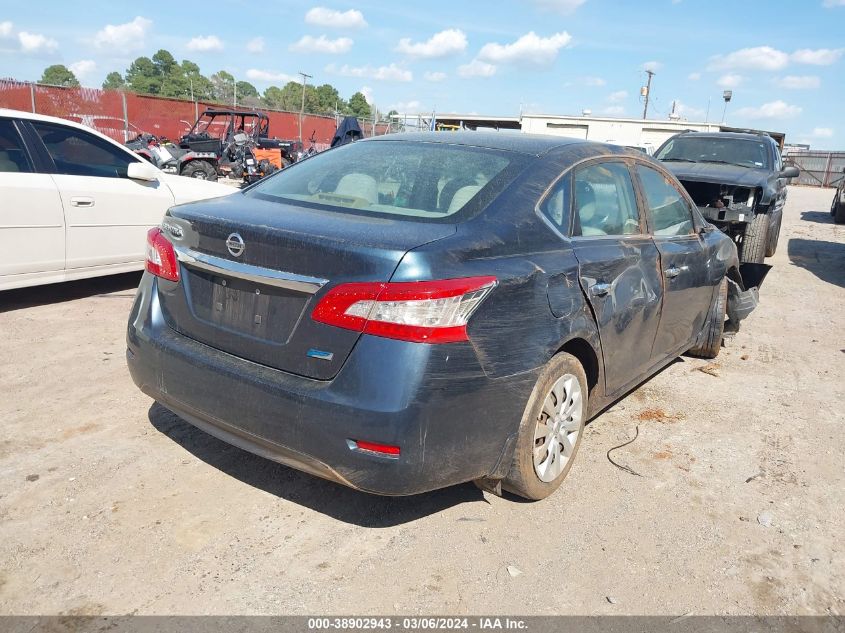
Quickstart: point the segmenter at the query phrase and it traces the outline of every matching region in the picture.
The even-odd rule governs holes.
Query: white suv
[[[62,119],[0,108],[0,290],[71,280],[144,269],[146,231],[159,224],[166,210],[175,204],[223,196],[234,192],[230,186],[166,174],[118,143],[87,127]]]

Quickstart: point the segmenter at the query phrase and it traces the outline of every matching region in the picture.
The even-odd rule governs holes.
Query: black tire
[[[746,224],[741,246],[740,261],[744,263],[763,263],[765,258],[769,231],[770,218],[767,214],[761,213],[754,216],[752,221]]]
[[[725,323],[728,286],[727,278],[723,278],[721,282],[715,302],[712,306],[703,330],[701,342],[687,352],[691,356],[708,359],[716,358],[720,352]]]
[[[839,202],[837,198],[834,203],[834,209],[832,214],[834,219],[834,223],[839,224],[845,224],[845,203]]]
[[[204,160],[194,160],[184,167],[181,174],[183,176],[211,181],[216,181],[218,176],[214,167],[208,162]]]
[[[540,500],[552,494],[560,485],[570,470],[582,439],[588,410],[588,390],[585,372],[579,361],[573,356],[567,353],[560,353],[551,359],[540,375],[531,394],[519,427],[518,436],[512,463],[508,474],[502,483],[504,489],[530,500]],[[580,388],[581,411],[577,437],[566,462],[559,474],[551,481],[541,480],[534,466],[535,431],[542,416],[549,417],[544,412],[544,403],[558,380],[568,375],[575,377]]]
[[[769,226],[767,244],[765,254],[766,257],[770,257],[774,256],[778,245],[782,222],[782,213],[781,213],[776,224]]]

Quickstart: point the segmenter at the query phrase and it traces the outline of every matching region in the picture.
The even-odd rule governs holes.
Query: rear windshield
[[[663,161],[676,161],[731,164],[751,168],[770,168],[768,147],[766,142],[746,139],[686,136],[671,139],[658,153],[656,159]]]
[[[499,192],[510,180],[526,157],[517,153],[438,143],[399,141],[364,141],[341,146],[303,161],[254,186],[244,194],[272,200],[296,202],[353,213],[372,215],[404,216],[417,219],[455,221],[462,210],[468,209],[473,201],[483,196],[488,199]]]

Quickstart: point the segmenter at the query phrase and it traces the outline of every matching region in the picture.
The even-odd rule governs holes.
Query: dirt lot
[[[124,364],[124,328],[138,275],[0,294],[0,613],[152,614],[318,613],[725,614],[845,614],[845,433],[845,227],[834,227],[828,214],[832,190],[792,188],[778,252],[759,307],[714,364],[684,357],[591,423],[572,473],[556,495],[534,505],[493,496],[466,485],[413,498],[384,499],[361,494],[255,457],[201,433],[154,404],[134,388]],[[605,452],[633,437],[638,425],[639,437],[610,456],[640,476],[613,467]]]

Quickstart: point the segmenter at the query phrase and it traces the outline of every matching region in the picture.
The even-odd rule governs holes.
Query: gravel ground
[[[833,190],[791,189],[781,240],[759,307],[714,363],[683,357],[589,424],[575,467],[560,490],[547,500],[533,504],[492,496],[468,484],[412,498],[385,499],[361,494],[247,454],[197,431],[137,392],[128,375],[123,357],[125,322],[138,278],[137,274],[0,294],[0,605],[2,614],[312,614],[316,613],[595,614],[845,614],[845,483],[843,417],[845,401],[845,227],[834,226],[827,212]],[[640,476],[613,467],[605,452],[635,436],[636,440],[611,455]]]

